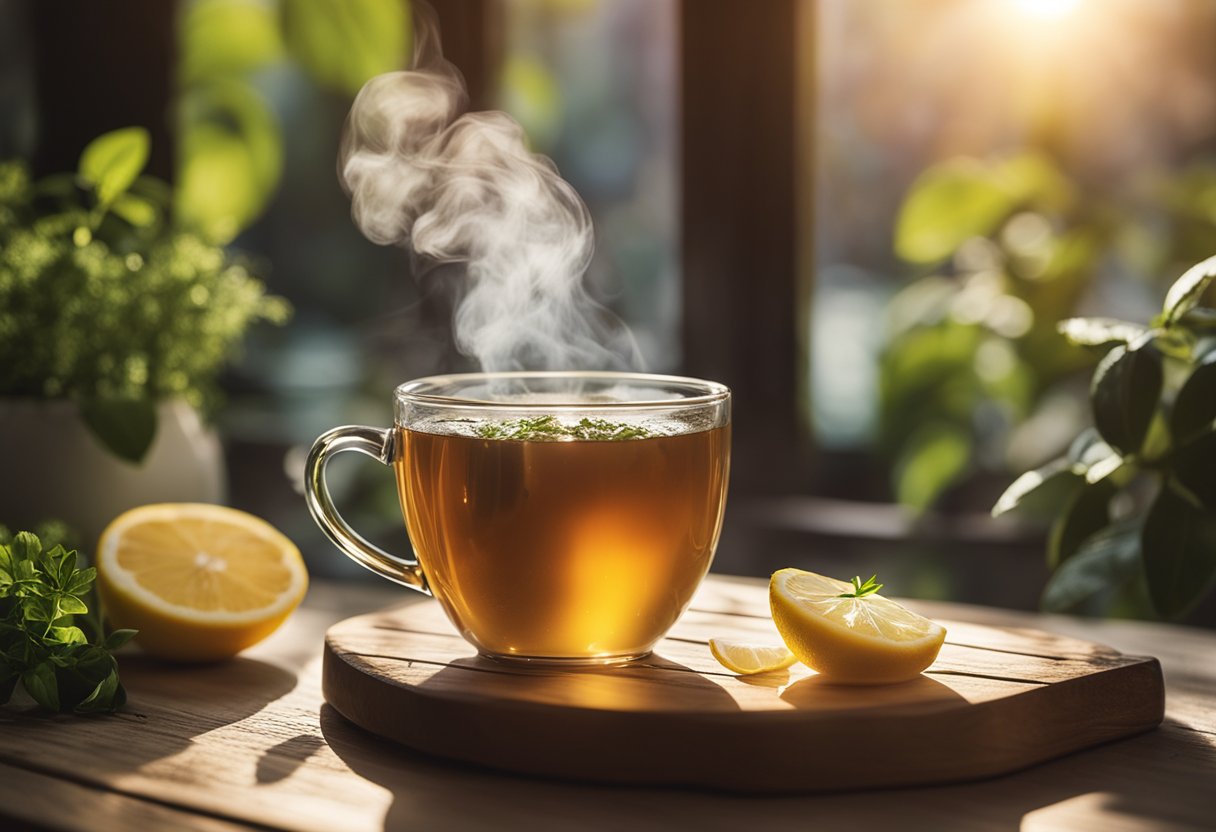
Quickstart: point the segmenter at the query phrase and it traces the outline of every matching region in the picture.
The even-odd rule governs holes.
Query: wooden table
[[[1104,643],[1124,652],[1159,656],[1167,681],[1167,717],[1161,729],[995,779],[951,786],[815,796],[756,798],[683,790],[607,787],[523,778],[442,762],[381,741],[352,726],[322,702],[319,685],[322,636],[329,625],[351,615],[402,601],[402,594],[390,588],[315,584],[304,605],[281,631],[234,662],[203,668],[165,666],[131,654],[120,661],[130,696],[129,708],[119,716],[95,719],[43,716],[13,708],[0,709],[0,814],[13,820],[0,828],[39,826],[79,830],[176,829],[224,830],[252,828],[317,830],[414,829],[723,829],[869,828],[894,824],[901,829],[1211,829],[1216,816],[1216,634],[1160,624],[1086,621],[947,604],[916,604],[918,610],[937,617],[1045,629]],[[831,749],[807,748],[807,754],[831,754]]]

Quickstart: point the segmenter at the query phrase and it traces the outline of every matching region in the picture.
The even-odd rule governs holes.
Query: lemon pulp
[[[831,680],[849,684],[880,684],[904,681],[916,677],[936,659],[945,637],[945,628],[876,593],[860,597],[840,597],[854,591],[851,584],[799,569],[784,569],[774,573],[770,581],[770,605],[774,622],[785,643],[798,659]]]

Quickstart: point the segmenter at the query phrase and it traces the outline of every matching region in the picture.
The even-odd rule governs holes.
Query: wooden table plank
[[[24,822],[26,805],[56,806],[45,822],[64,829],[215,829],[246,822],[281,829],[430,830],[523,827],[540,830],[597,829],[795,829],[899,823],[901,828],[972,829],[1210,829],[1211,783],[1216,782],[1216,635],[1185,628],[1132,622],[1093,622],[948,605],[916,605],[933,616],[1050,630],[1111,645],[1122,652],[1159,656],[1167,679],[1167,719],[1162,729],[1000,778],[959,786],[771,799],[741,798],[698,791],[602,787],[521,778],[437,761],[370,737],[324,706],[319,692],[319,657],[323,633],[332,622],[411,596],[388,587],[344,587],[317,582],[306,603],[283,630],[233,664],[190,670],[123,657],[123,674],[131,695],[130,712],[117,718],[46,717],[0,708],[0,764],[26,773],[23,779],[0,776],[0,812]],[[758,614],[732,598],[731,584],[715,582],[712,603],[746,614]],[[48,777],[68,760],[73,781]],[[82,751],[65,759],[64,748]]]

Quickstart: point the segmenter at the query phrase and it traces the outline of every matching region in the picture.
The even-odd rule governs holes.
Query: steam
[[[467,280],[453,316],[456,346],[488,371],[523,369],[627,369],[637,363],[637,349],[627,328],[589,295],[583,283],[594,246],[592,222],[585,204],[548,158],[529,152],[521,125],[502,112],[466,112],[467,94],[459,71],[443,57],[432,9],[416,2],[415,56],[411,70],[384,74],[368,81],[354,101],[344,133],[339,163],[340,178],[352,198],[352,216],[364,235],[376,244],[405,244],[424,262],[463,264]]]

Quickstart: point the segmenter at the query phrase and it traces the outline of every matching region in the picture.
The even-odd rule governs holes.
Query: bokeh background
[[[1089,418],[1084,392],[1098,355],[1068,346],[1055,330],[1056,320],[1081,314],[1148,320],[1169,283],[1188,265],[1216,250],[1216,4],[1208,0],[775,0],[752,4],[667,0],[434,0],[448,55],[466,75],[474,107],[509,111],[591,207],[598,250],[588,283],[633,328],[649,371],[697,374],[725,381],[736,391],[736,466],[717,571],[761,575],[791,565],[844,575],[878,573],[901,594],[1034,608],[1046,579],[1044,523],[988,519],[989,508],[1015,474],[1059,454]],[[0,158],[28,158],[38,175],[71,169],[88,140],[110,129],[140,123],[153,134],[150,170],[173,184],[175,218],[249,260],[251,270],[295,308],[287,326],[256,326],[223,381],[224,403],[213,414],[224,443],[230,503],[267,517],[300,544],[315,575],[370,580],[329,546],[308,517],[300,492],[304,453],[318,433],[341,423],[389,424],[391,387],[414,376],[473,368],[451,345],[452,286],[413,274],[406,253],[369,244],[355,229],[334,170],[343,118],[365,79],[407,64],[413,36],[409,0],[129,0],[122,2],[0,0]],[[341,457],[330,466],[335,497],[353,524],[394,552],[408,549],[389,470]],[[1210,602],[1191,620],[1214,620]]]

